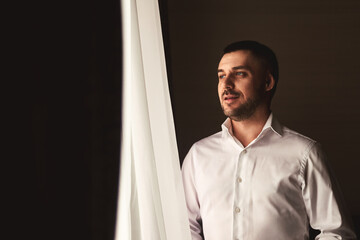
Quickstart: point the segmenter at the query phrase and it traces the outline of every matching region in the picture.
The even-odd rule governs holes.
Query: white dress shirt
[[[222,131],[201,140],[194,144],[185,158],[182,168],[183,179],[191,232],[193,239],[202,239],[201,234],[208,240],[228,240],[232,239],[253,240],[300,240],[308,239],[309,223],[313,228],[322,231],[315,239],[356,239],[355,235],[349,227],[343,211],[343,206],[334,182],[330,176],[324,159],[324,155],[318,143],[281,125],[271,114],[258,137],[245,148],[232,134],[231,120],[227,119],[222,126]]]

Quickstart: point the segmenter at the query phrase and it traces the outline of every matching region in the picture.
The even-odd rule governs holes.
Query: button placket
[[[238,159],[237,170],[236,168],[234,187],[235,187],[234,192],[235,195],[234,200],[234,206],[233,210],[234,218],[233,237],[234,239],[238,239],[242,234],[243,230],[243,212],[241,208],[242,207],[243,199],[243,187],[240,183],[244,182],[241,176],[243,171],[242,170],[244,166],[244,159],[246,159],[245,154],[247,151],[243,149],[240,153],[239,151]]]

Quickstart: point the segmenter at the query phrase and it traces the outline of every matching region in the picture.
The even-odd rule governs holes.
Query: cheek
[[[241,83],[243,84],[239,84],[236,88],[236,91],[241,94],[242,97],[245,98],[251,97],[254,93],[255,91],[254,86],[250,85],[252,84]]]
[[[222,92],[222,84],[220,83],[218,83],[218,95],[220,96]]]

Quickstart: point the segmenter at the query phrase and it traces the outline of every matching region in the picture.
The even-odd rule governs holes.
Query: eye
[[[244,72],[236,72],[236,75],[239,76],[244,76],[242,77],[246,76],[246,73]]]
[[[219,75],[218,78],[220,79],[224,79],[225,77],[225,75]]]

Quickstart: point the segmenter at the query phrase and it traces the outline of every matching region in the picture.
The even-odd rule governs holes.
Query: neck
[[[257,111],[249,118],[245,120],[239,121],[231,120],[233,133],[236,138],[241,142],[244,147],[248,146],[260,133],[268,118],[270,114],[270,109],[268,107],[264,108],[257,109]]]

